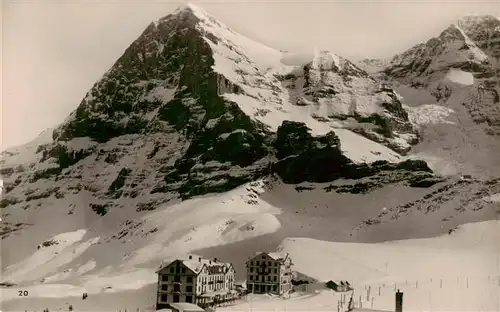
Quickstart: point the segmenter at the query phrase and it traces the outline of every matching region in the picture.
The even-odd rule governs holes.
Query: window
[[[166,294],[162,294],[161,297],[160,301],[163,302],[167,302],[168,295]]]
[[[253,267],[251,267],[250,270],[251,273],[253,273]]]
[[[272,262],[270,260],[268,263],[268,266],[272,266]]]
[[[268,276],[268,281],[271,281],[271,276]]]
[[[250,280],[253,280],[253,275],[250,275]]]
[[[273,291],[277,292],[275,291],[277,291],[277,287],[275,284],[273,287]]]
[[[186,302],[191,303],[192,303],[192,296],[186,296]]]
[[[178,295],[174,295],[173,298],[173,302],[179,302],[180,300],[180,296]]]
[[[175,291],[179,292],[180,290],[180,285],[178,284],[174,284],[174,291]]]
[[[187,283],[192,283],[193,281],[193,277],[192,276],[188,276],[187,279]]]
[[[273,281],[276,282],[277,280],[277,276],[274,276]]]
[[[165,281],[163,282],[168,281],[168,276],[166,275],[162,275],[162,281]]]
[[[277,274],[277,269],[274,269],[274,273]]]
[[[254,265],[253,261],[250,261],[250,265],[253,266]]]
[[[170,269],[170,273],[174,273],[174,269],[172,266]]]
[[[181,269],[182,274],[185,274],[186,273],[186,269],[184,268]]]
[[[186,292],[190,293],[191,292],[193,291],[193,287],[191,286],[186,286]]]
[[[161,290],[164,291],[168,291],[168,285],[166,284],[162,284],[161,286]]]
[[[181,280],[180,276],[179,275],[175,275],[177,276],[174,276],[174,282],[180,282]]]

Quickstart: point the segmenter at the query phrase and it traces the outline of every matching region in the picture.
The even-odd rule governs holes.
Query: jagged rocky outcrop
[[[421,108],[427,111],[425,118],[429,121],[419,126],[419,137],[420,143],[413,151],[419,153],[430,154],[444,162],[456,165],[454,170],[464,173],[492,177],[498,175],[499,162],[496,156],[500,151],[500,145],[495,137],[500,133],[500,83],[498,51],[498,39],[500,35],[500,21],[497,17],[486,15],[474,15],[460,18],[437,36],[424,43],[419,44],[396,56],[378,76],[398,91],[403,97],[405,105],[415,106],[415,112]],[[444,123],[432,121],[444,110],[450,110]]]
[[[481,181],[473,179],[463,179],[463,178],[443,185],[419,199],[384,210],[375,216],[362,222],[356,229],[366,228],[372,225],[391,222],[415,213],[431,214],[437,212],[441,209],[448,209],[449,213],[447,215],[443,215],[441,221],[445,222],[462,214],[474,212],[480,212],[487,207],[496,204],[486,200],[490,194],[500,192],[500,179],[493,179],[485,181]]]
[[[500,19],[491,15],[471,15],[469,16],[465,16],[457,21],[458,26],[482,51],[492,59],[500,59]],[[499,69],[497,66],[497,72]]]
[[[402,53],[395,56],[384,70],[385,74],[405,84],[417,87],[426,87],[435,80],[443,78],[451,68],[458,69],[468,72],[474,73],[476,78],[487,78],[495,75],[491,62],[486,54],[479,48],[475,42],[471,40],[457,24],[452,24],[437,37],[432,38],[425,43],[421,43]]]
[[[397,172],[401,174],[399,178],[387,179],[380,186],[403,181],[410,181],[410,186],[419,187],[418,182],[432,177],[432,171],[423,160],[409,160],[396,164],[392,164],[386,161],[380,161],[369,164],[356,164],[342,154],[340,148],[340,141],[333,131],[322,136],[312,137],[305,124],[286,121],[278,128],[277,137],[274,143],[278,160],[272,167],[272,171],[278,174],[283,182],[293,184],[299,184],[303,182],[312,182],[321,183],[334,181],[338,179],[351,179],[355,180],[370,177],[383,178],[382,172]],[[428,183],[427,187],[432,185],[439,180],[433,183]],[[366,190],[368,192],[376,187],[373,187]]]
[[[312,61],[284,76],[283,83],[288,90],[292,104],[307,107],[310,114],[315,118],[323,122],[332,122],[346,126],[353,131],[381,144],[385,145],[401,154],[407,153],[413,144],[417,144],[418,140],[416,131],[408,118],[408,114],[402,106],[401,97],[389,86],[381,83],[350,61],[329,52],[324,51],[317,54]]]
[[[495,135],[500,133],[500,95],[500,68],[499,64],[500,28],[500,19],[490,15],[478,16],[465,16],[442,32],[439,36],[431,39],[425,43],[419,44],[408,50],[394,57],[391,62],[383,71],[387,80],[415,88],[428,90],[438,103],[459,110],[465,110],[476,124],[485,126],[484,131],[489,135]],[[461,78],[452,77],[458,74]]]

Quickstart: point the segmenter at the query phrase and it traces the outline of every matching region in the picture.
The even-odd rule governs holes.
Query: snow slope
[[[469,72],[465,72],[459,69],[450,69],[448,73],[445,78],[450,80],[450,81],[458,83],[464,85],[473,85],[474,83],[474,78],[473,74]]]
[[[374,244],[344,243],[321,241],[308,238],[286,238],[277,251],[290,253],[294,264],[294,270],[316,279],[320,283],[297,287],[297,293],[284,297],[252,294],[243,298],[235,305],[217,308],[228,312],[239,311],[336,311],[339,305],[344,312],[351,293],[336,293],[322,287],[321,283],[330,280],[348,280],[354,287],[353,299],[356,307],[394,311],[394,291],[399,288],[404,294],[403,311],[497,311],[499,306],[500,287],[499,246],[494,238],[500,229],[499,220],[463,225],[451,234],[433,238],[405,240]],[[82,286],[74,286],[68,283],[39,285],[26,288],[30,294],[29,306],[63,306],[65,302],[74,302],[75,306],[85,311],[115,311],[119,308],[134,311],[138,307],[147,312],[154,303],[154,287],[139,287],[155,282],[155,275],[142,270],[131,271],[125,270],[120,275],[90,276]],[[8,300],[9,307],[22,300],[15,296],[16,290],[2,289],[2,297]],[[88,300],[71,300],[70,296],[79,297],[85,290],[90,294]],[[133,294],[126,289],[137,289]],[[131,301],[131,295],[137,299]]]
[[[20,146],[11,147],[7,149],[1,151],[0,163],[2,167],[7,166],[24,165],[36,162],[38,160],[36,157],[36,151],[39,146],[45,144],[52,142],[52,128],[49,128],[40,133],[36,138],[29,142]]]
[[[373,244],[339,243],[311,240],[307,238],[290,238],[284,241],[281,247],[281,251],[290,253],[295,265],[294,269],[322,281],[333,279],[348,280],[355,285],[355,300],[361,294],[364,307],[371,307],[371,301],[373,296],[373,308],[393,311],[395,288],[404,292],[404,311],[498,311],[500,294],[500,272],[498,236],[500,229],[500,221],[490,221],[464,225],[450,235],[426,239],[419,239]],[[370,299],[366,300],[368,286],[371,287]],[[377,295],[379,286],[382,294]]]
[[[31,297],[45,297],[51,288],[71,289],[94,294],[102,292],[106,287],[110,287],[110,292],[138,289],[154,282],[156,278],[155,271],[162,262],[185,256],[195,250],[208,247],[225,245],[272,233],[278,230],[281,225],[274,215],[281,214],[280,210],[259,199],[258,194],[263,191],[262,181],[256,181],[223,194],[187,200],[174,205],[167,205],[136,220],[130,220],[121,225],[118,230],[107,235],[96,236],[91,234],[97,229],[80,230],[56,235],[23,260],[6,268],[2,276],[2,280],[18,284],[26,285]],[[2,297],[6,300],[18,299],[16,289],[2,289]],[[121,249],[116,243],[126,243],[125,250]],[[55,293],[48,297],[58,297]],[[24,235],[29,235],[29,228]],[[116,254],[110,253],[113,248]]]

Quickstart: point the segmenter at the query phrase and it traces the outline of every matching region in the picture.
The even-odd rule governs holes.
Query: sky
[[[2,76],[1,149],[25,143],[35,138],[39,133],[60,123],[76,108],[88,90],[114,63],[150,22],[170,13],[178,7],[181,2],[150,0],[30,0],[2,0]],[[310,52],[315,49],[328,50],[350,59],[373,58],[388,58],[438,34],[459,17],[468,14],[491,14],[500,16],[500,1],[460,1],[456,0],[426,1],[358,1],[354,0],[336,1],[206,1],[191,1],[201,7],[233,29],[256,40],[278,49],[300,52]]]

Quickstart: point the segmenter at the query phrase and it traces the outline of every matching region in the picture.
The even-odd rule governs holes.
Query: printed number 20
[[[19,296],[28,296],[28,291],[26,290],[22,291],[24,290],[19,290],[18,292]]]

